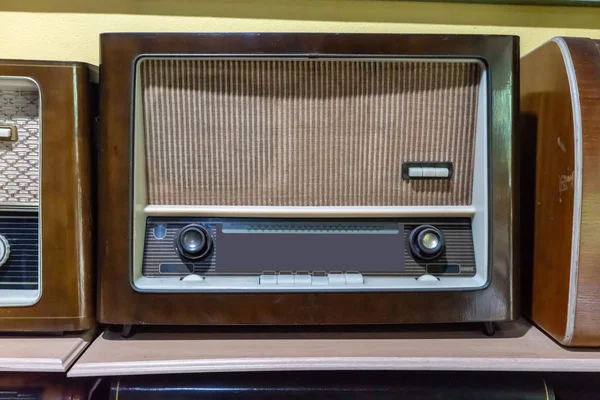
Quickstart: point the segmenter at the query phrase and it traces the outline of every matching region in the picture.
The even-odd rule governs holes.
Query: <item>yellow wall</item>
[[[513,34],[521,36],[522,55],[555,35],[600,37],[600,8],[425,3],[367,0],[220,0],[37,0],[0,0],[0,58],[47,59],[65,59],[98,63],[98,33],[113,31],[264,31],[432,33]]]

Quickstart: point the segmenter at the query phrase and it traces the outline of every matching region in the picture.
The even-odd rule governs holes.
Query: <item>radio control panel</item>
[[[182,217],[147,217],[142,272],[144,277],[177,278],[187,282],[196,282],[211,276],[256,276],[260,285],[278,286],[360,285],[368,276],[412,276],[416,277],[457,276],[471,277],[476,274],[471,218],[408,218],[372,220],[272,219],[253,219]]]

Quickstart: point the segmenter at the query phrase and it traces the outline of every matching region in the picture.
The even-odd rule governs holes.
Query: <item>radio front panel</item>
[[[132,287],[139,292],[215,291],[458,290],[484,288],[488,282],[488,79],[486,65],[478,59],[271,56],[202,56],[138,57],[135,66],[133,142],[133,192]],[[441,259],[415,258],[406,245],[410,232],[432,220],[448,241]],[[200,226],[214,247],[202,260],[184,259],[175,242],[179,231],[189,225]],[[283,225],[282,232],[231,232],[231,225],[246,223]],[[390,231],[377,237],[361,224],[376,221]],[[354,226],[352,234],[336,228],[337,224]],[[165,237],[158,238],[153,229],[163,225]],[[310,232],[324,228],[328,233]]]
[[[11,77],[0,77],[0,306],[25,306],[33,304],[39,299],[40,293],[40,173],[41,136],[40,127],[40,94],[36,83],[29,78]]]

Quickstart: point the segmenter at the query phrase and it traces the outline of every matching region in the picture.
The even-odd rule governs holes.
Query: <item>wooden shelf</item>
[[[70,377],[146,374],[247,371],[318,370],[476,370],[499,371],[600,371],[600,350],[569,350],[561,347],[528,322],[521,322],[502,325],[494,337],[487,337],[474,327],[469,330],[447,330],[366,332],[242,333],[189,332],[169,333],[139,333],[128,339],[122,339],[118,334],[106,332],[95,341],[68,373]]]
[[[21,336],[11,335],[0,335],[0,371],[5,372],[9,371],[30,372],[65,372],[82,353],[94,339],[94,331],[93,330],[77,335],[53,336],[41,336],[25,335]]]

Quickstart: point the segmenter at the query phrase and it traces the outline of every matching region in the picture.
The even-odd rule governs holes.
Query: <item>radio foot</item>
[[[483,333],[487,336],[494,336],[494,335],[496,331],[496,327],[494,322],[484,322],[483,325]]]
[[[133,325],[123,325],[121,333],[121,336],[124,338],[128,338],[132,336],[133,334]]]

